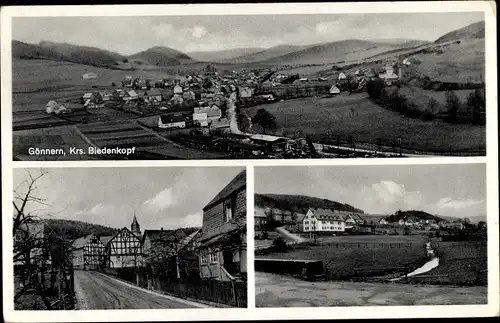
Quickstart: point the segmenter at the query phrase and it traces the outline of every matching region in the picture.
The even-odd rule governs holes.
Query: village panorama
[[[170,168],[89,168],[17,169],[15,175],[13,230],[14,302],[15,310],[62,310],[208,308],[247,307],[246,172],[242,167]],[[138,190],[146,178],[151,183]],[[199,179],[205,180],[200,186]]]
[[[488,295],[487,229],[485,209],[485,166],[480,164],[463,165],[423,165],[350,167],[346,166],[255,167],[255,290],[257,307],[292,307],[442,305],[486,304]]]
[[[399,14],[246,16],[242,19],[232,16],[162,17],[86,17],[14,18],[12,48],[13,160],[150,159],[229,159],[457,156],[485,156],[485,26],[483,13],[403,13]],[[127,38],[121,32],[126,29],[135,33]],[[431,21],[430,27],[421,21]]]

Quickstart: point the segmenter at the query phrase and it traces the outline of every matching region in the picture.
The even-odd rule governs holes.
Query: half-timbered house
[[[128,228],[124,227],[107,242],[106,249],[107,259],[108,263],[107,266],[110,268],[138,267],[142,265],[142,255],[141,238],[135,234]]]

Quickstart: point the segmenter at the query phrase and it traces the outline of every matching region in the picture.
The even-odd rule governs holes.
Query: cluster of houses
[[[290,232],[305,233],[330,234],[357,233],[374,233],[374,226],[367,223],[360,213],[310,207],[305,213],[299,212],[293,212],[276,208],[268,208],[264,209],[260,208],[255,208],[255,231],[260,232],[271,220],[274,224],[285,226]]]
[[[459,219],[452,221],[448,221],[443,219],[439,220],[433,219],[426,219],[415,217],[408,217],[405,219],[402,218],[396,221],[392,221],[388,218],[383,218],[378,221],[379,226],[398,227],[408,227],[420,230],[428,230],[450,229],[454,228],[459,230],[463,230],[465,226],[463,221]]]
[[[196,271],[200,279],[212,279],[228,281],[246,280],[247,273],[246,228],[246,174],[244,170],[239,174],[218,193],[203,209],[203,223],[201,228],[187,235],[179,230],[146,230],[142,233],[135,215],[130,228],[124,227],[112,236],[104,236],[98,237],[94,234],[75,240],[73,247],[73,265],[75,269],[92,270],[112,269],[147,266],[153,261],[149,255],[160,250],[166,252],[169,259],[173,259],[173,263],[180,263],[175,259],[182,256],[182,252],[189,251],[197,256]],[[179,268],[174,266],[178,279],[182,274]],[[163,249],[159,246],[169,246]]]

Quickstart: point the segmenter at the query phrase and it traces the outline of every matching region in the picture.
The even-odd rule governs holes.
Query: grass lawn
[[[343,94],[335,97],[307,98],[288,100],[249,108],[248,112],[252,117],[260,107],[265,109],[276,117],[278,129],[284,129],[288,136],[311,134],[322,134],[326,136],[329,132],[332,137],[339,135],[342,139],[352,135],[357,142],[369,142],[376,143],[378,137],[385,143],[395,143],[398,137],[402,139],[402,145],[419,150],[440,152],[459,151],[484,150],[486,143],[485,127],[461,124],[446,123],[438,120],[426,121],[404,117],[398,113],[383,108],[371,102],[365,93],[360,93],[351,95]]]
[[[430,275],[449,275],[450,279],[452,283],[470,283],[474,281],[478,271],[487,269],[487,248],[485,243],[466,242],[438,242],[431,244],[440,260],[439,266],[429,272]]]
[[[397,236],[393,237],[386,236],[382,237],[376,236],[354,236],[352,237],[333,237],[328,241],[321,241],[329,245],[318,246],[292,245],[288,252],[281,253],[276,252],[256,257],[263,258],[275,258],[301,260],[320,260],[327,266],[328,270],[329,279],[349,279],[355,274],[354,269],[359,268],[389,267],[418,266],[425,262],[425,257],[424,246],[425,238],[416,236],[402,237]]]

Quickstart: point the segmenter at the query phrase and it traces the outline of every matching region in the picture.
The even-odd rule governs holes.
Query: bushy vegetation
[[[402,114],[407,117],[414,118],[419,118],[425,120],[431,120],[437,118],[441,118],[445,121],[455,123],[463,123],[484,124],[485,119],[482,113],[485,111],[485,97],[483,87],[478,87],[470,94],[465,103],[461,102],[459,97],[455,94],[453,90],[446,90],[446,102],[444,103],[445,115],[440,114],[440,105],[438,101],[433,98],[430,99],[426,106],[419,106],[413,101],[400,92],[398,87],[394,86],[386,87],[383,80],[378,79],[367,82],[366,91],[369,96],[370,100],[379,105]],[[472,119],[468,112],[464,112],[464,105],[468,111],[472,111]]]
[[[67,220],[57,219],[49,219],[45,221],[46,225],[45,228],[46,233],[54,234],[58,236],[66,236],[67,239],[74,240],[88,235],[93,233],[98,236],[111,236],[117,233],[118,229],[108,227],[100,225],[88,223],[80,221]]]
[[[309,207],[328,209],[332,209],[351,212],[364,213],[363,210],[358,209],[348,204],[344,204],[326,199],[322,199],[308,196],[300,195],[269,194],[268,194],[255,194],[254,200],[256,206],[265,207],[277,208],[294,212],[306,212]]]
[[[444,220],[436,216],[430,214],[423,211],[415,210],[410,210],[406,211],[398,211],[391,215],[385,219],[389,222],[396,222],[402,219],[414,219],[431,220],[439,221]]]

